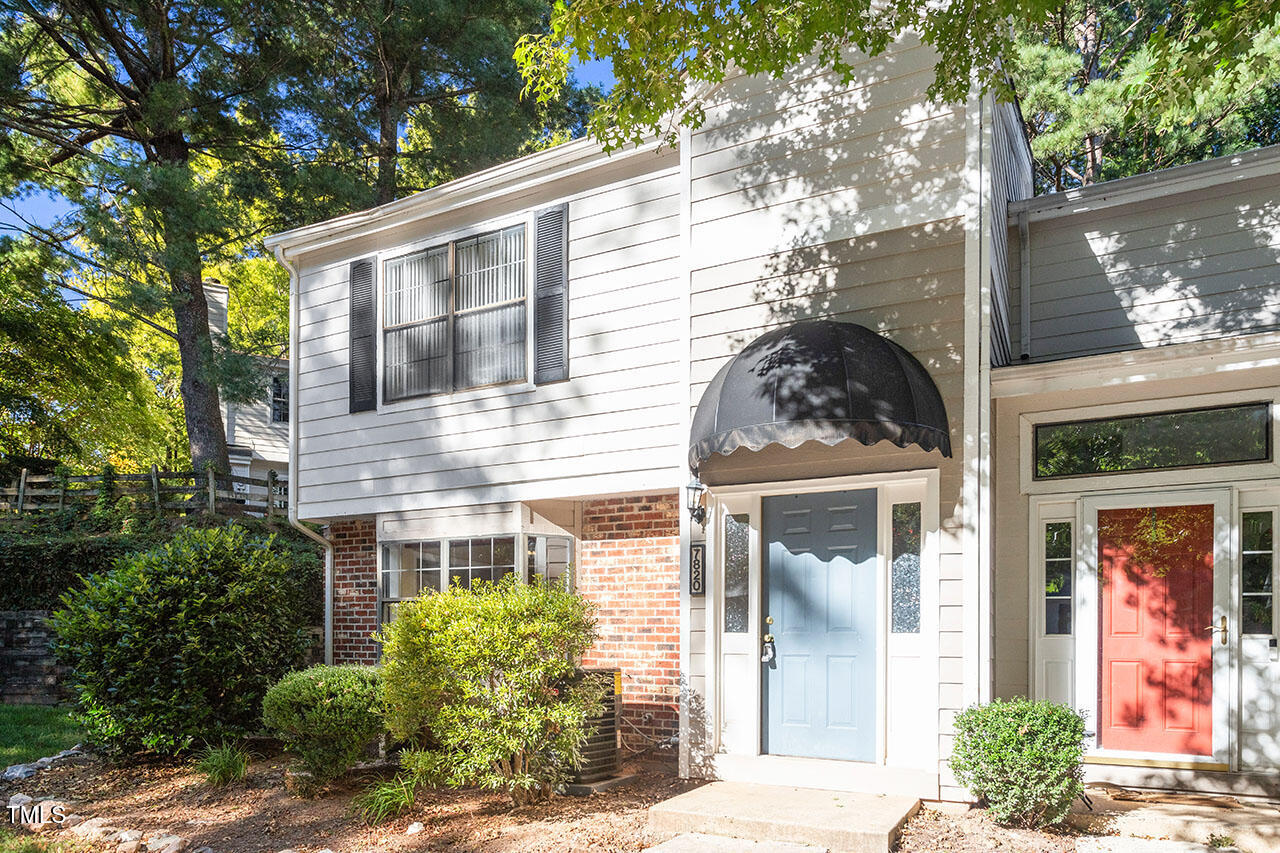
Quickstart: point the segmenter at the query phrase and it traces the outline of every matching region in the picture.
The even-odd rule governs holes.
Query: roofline
[[[661,146],[658,139],[650,139],[638,145],[607,154],[596,140],[585,137],[497,165],[382,205],[271,235],[263,240],[267,249],[273,251],[278,249],[289,255],[326,247],[353,237],[407,224],[462,205],[474,203],[630,159],[644,154],[657,152]]]
[[[1280,145],[1272,145],[1234,154],[1104,182],[1077,189],[1010,202],[1008,209],[1010,225],[1016,225],[1023,214],[1031,221],[1057,218],[1197,190],[1230,182],[1242,181],[1280,173]]]

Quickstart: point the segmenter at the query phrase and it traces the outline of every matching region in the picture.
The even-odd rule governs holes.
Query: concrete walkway
[[[650,807],[647,820],[650,831],[659,835],[698,834],[702,837],[680,843],[721,843],[706,836],[736,839],[734,850],[751,850],[764,853],[792,853],[792,848],[745,848],[742,838],[757,842],[778,842],[846,853],[885,853],[891,849],[904,822],[919,808],[919,800],[907,797],[725,782],[714,782]],[[701,850],[719,851],[727,847],[687,847],[657,848],[667,853]]]
[[[1211,847],[1207,844],[1175,841],[1117,837],[1109,838],[1082,838],[1077,840],[1076,847],[1077,853],[1242,853],[1237,847]]]
[[[1248,853],[1280,853],[1280,805],[1223,798],[1215,805],[1112,798],[1092,787],[1088,792],[1094,804],[1091,812],[1077,801],[1068,820],[1071,825],[1083,831],[1100,835],[1129,836],[1130,840],[1157,839],[1204,845],[1214,836],[1230,840],[1237,848]]]

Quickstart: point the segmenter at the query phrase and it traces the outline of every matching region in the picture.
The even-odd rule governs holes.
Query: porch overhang
[[[727,455],[743,447],[755,452],[773,443],[793,449],[811,440],[833,446],[850,438],[868,446],[885,440],[904,448],[914,444],[927,451],[938,449],[946,458],[952,455],[948,423],[942,397],[925,368],[904,348],[875,332],[857,324],[827,320],[803,320],[761,335],[721,368],[703,393],[692,422],[688,462],[694,472],[714,454]]]

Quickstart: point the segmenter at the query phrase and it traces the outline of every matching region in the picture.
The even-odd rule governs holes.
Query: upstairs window
[[[524,224],[442,245],[387,262],[385,269],[384,314],[384,398],[388,401],[523,380],[527,377],[526,334],[528,323],[525,228]]]
[[[271,380],[271,419],[273,423],[289,423],[289,389],[287,377],[282,376],[273,376]]]

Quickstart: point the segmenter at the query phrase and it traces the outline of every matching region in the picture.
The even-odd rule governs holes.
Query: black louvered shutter
[[[376,324],[373,273],[373,263],[370,259],[352,262],[350,269],[349,354],[349,412],[354,413],[376,409]]]
[[[564,204],[537,212],[535,219],[536,241],[534,311],[535,360],[534,369],[534,383],[539,384],[565,380],[569,378],[568,325],[568,205]]]

